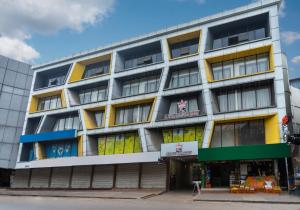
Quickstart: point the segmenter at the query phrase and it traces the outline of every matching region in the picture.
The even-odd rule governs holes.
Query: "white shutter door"
[[[43,168],[39,169],[32,169],[32,173],[31,177],[30,186],[32,188],[48,188],[49,183],[50,171],[51,168]]]
[[[71,188],[89,188],[90,186],[91,177],[92,167],[90,166],[78,166],[73,168],[73,173],[72,177]]]
[[[112,165],[108,165],[104,166],[95,166],[94,171],[92,187],[95,188],[111,188],[113,187],[114,171],[114,166]]]
[[[165,189],[166,187],[166,179],[167,169],[165,164],[151,163],[147,163],[142,165],[141,185],[141,188],[156,188]]]
[[[122,164],[117,166],[116,185],[117,188],[138,188],[139,182],[139,165],[137,164]]]
[[[15,172],[15,176],[13,178],[11,186],[13,188],[28,188],[28,183],[29,179],[30,169],[19,169],[21,170],[16,170]]]
[[[71,171],[71,167],[61,167],[57,168],[53,168],[52,171],[51,185],[49,186],[52,188],[69,188],[70,177]]]

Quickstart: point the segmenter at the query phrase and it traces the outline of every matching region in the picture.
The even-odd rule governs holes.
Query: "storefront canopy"
[[[255,145],[239,146],[231,147],[209,148],[207,148],[199,149],[198,156],[198,160],[201,161],[209,161],[232,160],[237,160],[270,159],[279,158],[290,157],[291,153],[290,150],[291,152],[290,146],[284,143],[280,143],[282,144],[273,144]]]

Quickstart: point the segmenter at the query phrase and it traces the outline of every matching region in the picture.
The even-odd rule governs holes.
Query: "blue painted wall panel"
[[[24,135],[20,136],[20,143],[36,142],[47,141],[51,141],[65,139],[70,139],[75,138],[77,134],[75,129],[71,129],[69,130],[58,131],[52,132],[45,132],[37,134],[29,135]]]

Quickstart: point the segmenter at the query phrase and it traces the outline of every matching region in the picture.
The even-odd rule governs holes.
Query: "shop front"
[[[263,145],[253,145],[229,147],[199,149],[198,155],[198,159],[203,165],[205,181],[202,183],[202,187],[209,188],[226,188],[250,191],[265,191],[268,187],[271,189],[281,189],[287,187],[287,178],[286,173],[288,169],[285,161],[290,157],[290,147],[286,144],[265,144]]]
[[[161,156],[167,163],[168,168],[168,172],[167,176],[169,180],[168,181],[168,190],[192,190],[194,181],[201,181],[201,167],[197,160],[198,150],[198,141],[192,141],[190,142],[182,142],[174,143],[162,144],[161,149]]]
[[[197,159],[198,153],[198,149],[202,147],[203,134],[204,130],[204,125],[193,125],[191,126],[170,128],[166,128],[162,130],[163,138],[163,144],[161,144],[161,158],[167,163],[168,171],[167,177],[168,177],[167,185],[169,190],[192,190],[195,181],[201,181],[201,168],[199,163]]]

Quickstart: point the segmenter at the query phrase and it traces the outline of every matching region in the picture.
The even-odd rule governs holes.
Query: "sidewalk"
[[[127,189],[121,190],[123,189],[113,190],[29,190],[9,189],[0,189],[0,195],[13,196],[31,196],[54,197],[67,197],[90,198],[94,198],[117,199],[143,199],[155,196],[160,194],[164,191],[158,190],[135,190]]]
[[[258,193],[250,194],[242,193],[238,194],[228,193],[202,193],[198,195],[195,196],[193,200],[195,201],[216,202],[236,202],[257,203],[268,203],[289,204],[300,204],[300,196],[289,195],[289,194],[284,192],[280,194],[262,193]]]

